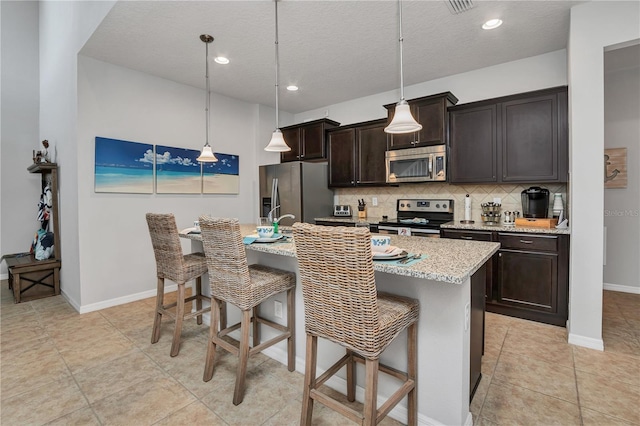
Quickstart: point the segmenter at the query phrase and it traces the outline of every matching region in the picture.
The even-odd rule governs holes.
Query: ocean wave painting
[[[202,186],[202,177],[201,166],[197,159],[201,152],[196,150],[157,145],[155,158],[156,168],[156,193],[175,194],[200,194]]]
[[[235,155],[218,153],[216,151],[215,155],[218,161],[213,163],[203,163],[203,175],[202,179],[203,185],[203,194],[239,194],[239,156]]]
[[[95,137],[95,174],[94,191],[109,193],[132,193],[153,194],[153,167],[154,163],[153,152],[153,145],[149,144],[99,137]]]

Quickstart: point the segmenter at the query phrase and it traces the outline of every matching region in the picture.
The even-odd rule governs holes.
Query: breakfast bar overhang
[[[407,266],[386,262],[374,262],[377,290],[414,298],[420,301],[420,317],[418,325],[418,423],[428,425],[471,425],[470,400],[470,367],[473,327],[482,326],[484,301],[485,265],[499,248],[499,243],[444,239],[392,236],[391,244],[413,253],[422,253],[427,258]],[[254,243],[246,246],[249,263],[258,263],[298,273],[298,266],[293,241],[273,243]],[[296,292],[296,370],[304,375],[305,345],[304,310],[301,284],[298,280]],[[401,370],[406,369],[406,334],[401,334],[381,356],[381,362]],[[344,350],[336,344],[320,340],[318,352],[318,370],[323,371],[344,354]],[[395,391],[396,385],[391,379],[381,377],[378,392],[378,406]],[[286,364],[286,346],[282,342],[264,353]],[[275,317],[274,303],[266,303],[260,315],[282,324],[284,319]],[[389,415],[406,423],[406,404],[400,403]],[[346,380],[339,374],[326,384],[344,392]],[[192,251],[203,251],[199,234],[180,234],[192,240]],[[357,375],[358,379],[357,400],[362,401],[364,371],[359,369]],[[242,236],[255,233],[255,226],[242,225]],[[480,300],[480,309],[472,307],[472,293],[475,289],[474,295]],[[229,309],[230,322],[239,319],[238,313]],[[271,336],[264,332],[261,340],[268,340]],[[274,301],[281,301],[282,296],[273,296]],[[202,289],[207,289],[206,278]],[[474,322],[474,318],[480,319],[480,324]]]

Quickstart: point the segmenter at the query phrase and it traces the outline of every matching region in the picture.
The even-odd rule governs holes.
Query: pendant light
[[[422,129],[422,125],[416,122],[410,111],[410,107],[404,97],[403,61],[403,43],[402,20],[402,9],[401,0],[398,0],[399,32],[400,58],[400,81],[401,99],[396,105],[394,115],[391,123],[383,130],[387,133],[396,134],[400,134],[416,132]]]
[[[209,73],[208,48],[209,44],[215,39],[211,35],[205,34],[200,35],[200,40],[205,43],[206,51],[206,92],[207,92],[205,109],[206,115],[206,137],[205,144],[200,155],[196,160],[200,162],[217,162],[218,160],[215,156],[209,144],[209,134],[210,110],[209,112],[210,104],[210,96]]]
[[[282,133],[279,128],[279,106],[278,102],[279,88],[279,77],[278,73],[279,69],[279,60],[278,37],[278,0],[275,0],[275,60],[276,68],[275,77],[276,75],[275,84],[275,107],[276,111],[275,115],[276,119],[276,127],[269,143],[264,149],[265,151],[276,152],[284,152],[292,150],[285,142]]]

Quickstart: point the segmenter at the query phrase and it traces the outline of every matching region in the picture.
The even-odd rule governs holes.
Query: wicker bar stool
[[[402,398],[408,395],[408,425],[415,425],[417,421],[416,375],[417,371],[417,322],[419,315],[419,305],[416,300],[377,292],[374,273],[369,230],[365,228],[325,227],[296,222],[293,227],[305,308],[306,350],[304,389],[300,424],[311,425],[313,406],[315,400],[360,424],[374,425],[381,421]],[[365,392],[363,412],[358,412],[318,390],[320,386],[345,365],[347,374],[347,401],[355,401],[355,361],[365,364]],[[406,373],[379,363],[380,354],[403,329],[408,330],[408,364]],[[325,338],[346,348],[346,355],[329,368],[321,376],[316,377],[318,337]],[[376,401],[379,370],[403,381],[401,387],[378,409]]]
[[[214,308],[212,318],[203,381],[210,381],[214,372],[215,352],[218,345],[238,357],[238,362],[233,400],[235,406],[243,401],[248,357],[255,354],[287,338],[288,356],[288,371],[295,371],[295,291],[296,279],[294,273],[257,264],[249,265],[241,235],[238,219],[216,218],[201,215],[199,219],[203,244],[208,266],[211,292],[214,301],[231,303],[242,311],[241,322],[218,331],[220,315],[217,303],[213,303]],[[287,291],[287,326],[280,325],[259,316],[259,305],[268,298],[283,291]],[[260,324],[269,326],[281,332],[279,335],[260,344]],[[231,344],[228,334],[239,328],[241,337],[239,341],[233,339]],[[253,324],[253,342],[250,348],[249,335],[249,326]]]
[[[154,251],[157,269],[157,291],[155,315],[151,343],[155,343],[159,340],[162,316],[167,315],[175,319],[175,325],[171,350],[171,357],[178,355],[180,348],[180,339],[183,321],[197,316],[197,325],[202,324],[202,314],[211,310],[210,306],[203,308],[202,303],[203,299],[210,302],[210,298],[202,294],[201,287],[201,276],[207,272],[206,260],[203,253],[194,253],[183,255],[179,234],[173,214],[161,214],[147,213],[146,218]],[[166,278],[176,283],[178,288],[176,302],[164,305],[164,282]],[[185,297],[185,283],[194,279],[196,280],[195,293],[189,297]],[[196,312],[185,312],[185,303],[196,300]],[[168,309],[176,307],[175,314]]]

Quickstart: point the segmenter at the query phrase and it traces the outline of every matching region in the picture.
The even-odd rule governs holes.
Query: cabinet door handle
[[[520,242],[524,244],[533,244],[533,241],[527,240],[522,240],[521,238]]]
[[[473,238],[469,236],[461,236],[461,239],[469,240],[473,240]]]

